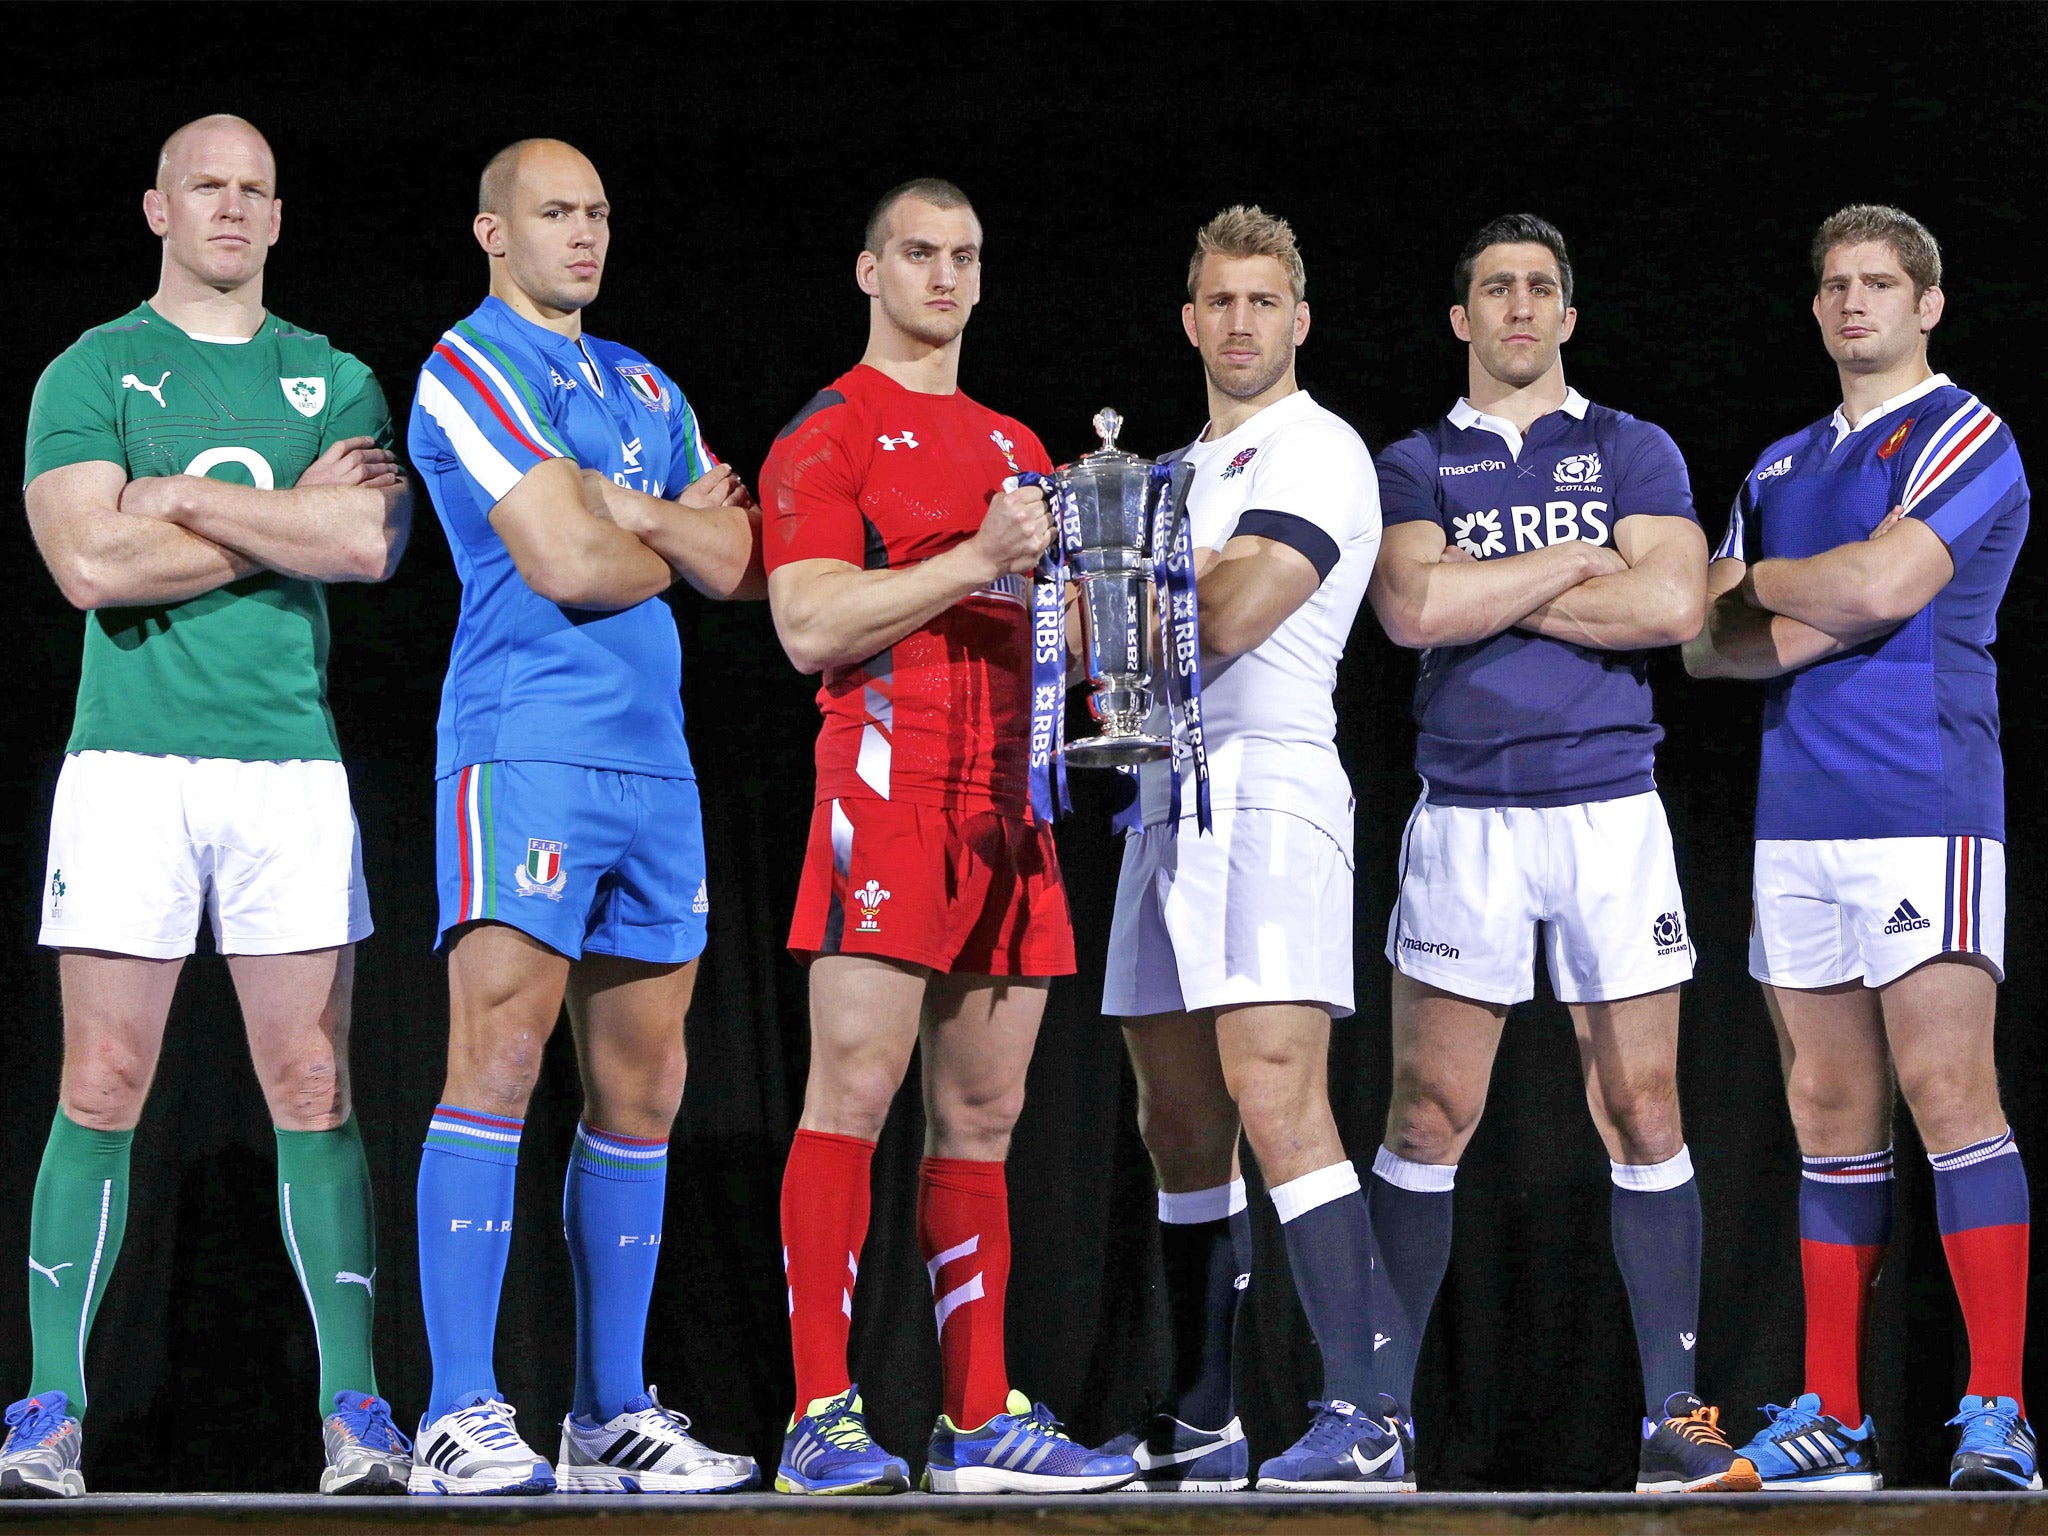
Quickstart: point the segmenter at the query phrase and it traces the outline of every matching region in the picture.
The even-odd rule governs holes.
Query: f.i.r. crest
[[[561,864],[566,845],[555,841],[532,839],[522,863],[515,869],[515,881],[520,897],[540,895],[559,902],[566,888],[567,875]]]

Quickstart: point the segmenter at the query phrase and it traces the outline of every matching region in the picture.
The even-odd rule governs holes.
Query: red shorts
[[[1076,969],[1070,916],[1051,831],[1042,824],[992,811],[960,812],[920,804],[850,798],[822,801],[815,808],[788,946],[802,961],[820,954],[867,954],[904,961],[943,972],[1040,977],[1073,973]]]

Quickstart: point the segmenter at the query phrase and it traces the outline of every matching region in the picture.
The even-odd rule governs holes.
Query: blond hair
[[[1883,243],[1892,251],[1914,286],[1916,301],[1927,289],[1939,287],[1942,275],[1940,249],[1931,232],[1921,222],[1894,206],[1871,204],[1847,205],[1825,220],[1817,231],[1810,250],[1816,283],[1824,277],[1827,257],[1835,248],[1872,242]]]
[[[1256,205],[1239,205],[1220,211],[1197,232],[1196,249],[1191,258],[1188,273],[1188,291],[1191,302],[1196,296],[1204,259],[1211,255],[1233,259],[1266,256],[1278,260],[1286,271],[1297,304],[1305,298],[1305,270],[1293,230],[1286,220],[1269,214]]]

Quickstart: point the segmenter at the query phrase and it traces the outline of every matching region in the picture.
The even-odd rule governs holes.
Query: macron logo
[[[1490,458],[1463,465],[1439,465],[1439,477],[1456,477],[1475,473],[1501,470],[1508,467],[1506,462]]]
[[[1882,932],[1888,935],[1894,935],[1931,928],[1931,922],[1918,913],[1909,900],[1901,900]]]

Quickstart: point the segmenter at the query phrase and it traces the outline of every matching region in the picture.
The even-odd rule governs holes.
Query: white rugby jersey
[[[1258,647],[1225,663],[1204,665],[1202,709],[1214,805],[1279,810],[1302,816],[1329,833],[1349,853],[1353,843],[1351,788],[1336,751],[1333,693],[1339,661],[1371,576],[1382,533],[1378,484],[1369,452],[1354,428],[1298,390],[1214,441],[1196,440],[1182,455],[1196,466],[1188,497],[1193,547],[1220,549],[1238,533],[1274,538],[1302,551],[1324,576],[1319,588]],[[1170,783],[1165,763],[1154,763],[1140,772],[1141,811],[1146,826],[1164,822],[1170,811]],[[1182,814],[1194,815],[1192,784],[1183,783]],[[1153,729],[1165,730],[1165,708],[1155,702]]]

